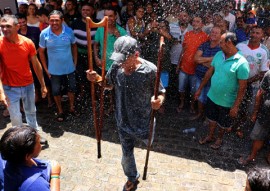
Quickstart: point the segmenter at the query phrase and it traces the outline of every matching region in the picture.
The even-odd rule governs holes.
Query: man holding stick
[[[114,62],[110,68],[106,76],[106,88],[115,89],[116,109],[116,118],[119,136],[122,148],[122,165],[125,175],[129,178],[123,189],[128,191],[135,188],[139,177],[140,176],[137,170],[134,155],[135,140],[140,139],[147,143],[149,134],[150,118],[152,109],[157,110],[159,109],[163,102],[165,97],[165,88],[160,84],[158,99],[154,99],[153,94],[157,69],[154,64],[139,57],[139,53],[137,50],[137,42],[134,38],[127,36],[122,36],[117,39],[114,45],[114,51],[110,59],[114,60]],[[98,82],[101,77],[94,71],[87,71],[87,79],[93,82]]]

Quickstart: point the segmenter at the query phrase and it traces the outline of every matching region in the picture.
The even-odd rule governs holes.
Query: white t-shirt
[[[184,35],[189,31],[192,30],[192,26],[188,25],[188,27],[182,32],[180,29],[178,22],[174,22],[176,23],[170,23],[169,25],[170,29],[170,33],[172,36],[174,38],[180,41],[182,43],[179,43],[172,45],[171,49],[170,54],[171,63],[177,65],[178,65],[179,59],[182,52],[182,44],[184,39]]]
[[[228,15],[224,17],[224,21],[225,20],[229,22],[229,31],[231,31],[231,33],[234,29],[235,21],[236,19],[234,15],[230,13]]]
[[[253,77],[261,72],[268,71],[269,69],[268,65],[269,57],[269,52],[266,46],[262,44],[260,44],[260,47],[256,49],[253,49],[253,50],[248,47],[248,41],[245,41],[240,43],[235,46],[239,49],[247,60],[249,64],[250,69],[249,78]]]

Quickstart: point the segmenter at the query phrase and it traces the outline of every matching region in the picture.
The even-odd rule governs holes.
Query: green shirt
[[[211,85],[210,89],[208,93],[208,97],[216,104],[225,107],[232,107],[237,97],[239,85],[238,80],[244,80],[248,79],[249,73],[249,66],[247,61],[241,53],[242,52],[238,52],[233,56],[227,59],[225,57],[222,51],[219,51],[214,57],[211,64],[214,68],[214,73],[211,79]]]
[[[108,71],[113,62],[110,58],[114,50],[114,43],[116,40],[118,38],[108,32],[107,37],[107,44],[106,61],[106,65],[105,70]],[[100,50],[99,54],[101,55],[101,59],[103,54],[104,31],[104,27],[101,27],[97,29],[95,36],[95,42],[96,42],[100,44]],[[122,36],[127,35],[127,32],[121,27],[117,25],[116,26],[116,27],[119,32],[121,37]]]

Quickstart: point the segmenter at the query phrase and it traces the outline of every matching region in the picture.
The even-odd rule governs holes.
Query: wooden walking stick
[[[96,108],[95,89],[95,82],[91,82],[91,92],[92,106],[94,122],[95,133],[97,141],[97,149],[98,153],[97,157],[101,159],[101,130],[103,125],[104,105],[104,95],[105,79],[105,75],[106,55],[107,42],[108,24],[108,18],[106,15],[101,22],[97,23],[93,22],[90,17],[87,17],[86,20],[87,43],[88,45],[88,57],[89,71],[93,71],[92,49],[91,28],[105,27],[104,28],[104,42],[103,46],[102,65],[101,85],[100,96],[100,108],[99,119],[98,121]]]
[[[163,50],[164,38],[162,35],[160,38],[160,44],[158,54],[157,71],[155,82],[154,95],[155,99],[158,99],[158,95],[160,82],[161,68],[161,62],[163,55]],[[156,111],[152,109],[150,121],[150,127],[148,140],[147,151],[145,163],[143,175],[143,180],[146,180],[148,165],[149,156],[150,152],[152,139],[154,124],[154,118]]]

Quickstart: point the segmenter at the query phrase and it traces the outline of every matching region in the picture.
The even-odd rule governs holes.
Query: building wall
[[[0,0],[1,1],[0,5],[0,9],[3,11],[5,7],[10,7],[11,9],[13,14],[17,13],[16,6],[17,1],[15,0]]]

